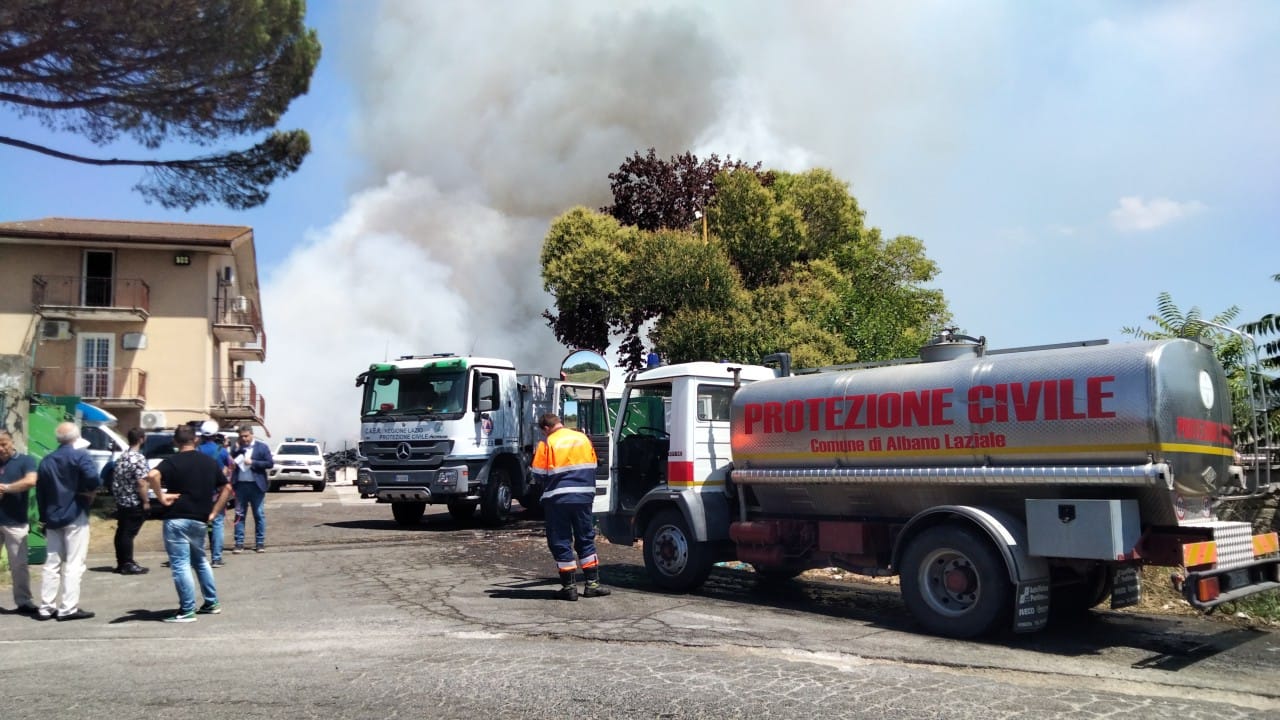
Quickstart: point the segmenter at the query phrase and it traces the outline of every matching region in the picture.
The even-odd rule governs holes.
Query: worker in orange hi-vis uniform
[[[599,562],[594,542],[595,534],[592,512],[597,456],[588,437],[579,431],[564,427],[559,416],[549,413],[539,417],[539,426],[546,436],[536,449],[531,471],[542,479],[547,542],[556,562],[562,587],[556,594],[560,599],[575,601],[579,598],[574,575],[580,565],[585,577],[584,597],[609,596],[610,590],[599,583]]]

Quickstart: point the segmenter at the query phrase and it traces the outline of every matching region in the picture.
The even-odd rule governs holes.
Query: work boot
[[[575,601],[579,598],[575,582],[575,571],[570,570],[558,572],[562,587],[555,595],[560,599],[570,601]]]
[[[590,581],[586,583],[582,595],[585,597],[601,597],[610,595],[612,591],[608,588],[603,586],[597,581]]]
[[[599,571],[598,567],[594,566],[589,568],[584,569],[585,583],[584,589],[582,593],[584,597],[600,597],[609,595],[611,593],[610,589],[602,586],[599,581]]]

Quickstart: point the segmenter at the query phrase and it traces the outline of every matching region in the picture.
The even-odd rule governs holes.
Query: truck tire
[[[323,492],[326,487],[326,481],[321,481],[312,484],[312,488],[313,492]]]
[[[510,477],[506,469],[499,467],[495,467],[490,470],[487,484],[484,489],[480,507],[483,522],[489,525],[500,525],[507,521],[511,513],[512,493]]]
[[[393,517],[397,523],[402,526],[413,526],[419,524],[425,513],[426,502],[397,502],[392,504]]]
[[[677,508],[669,508],[659,512],[647,525],[643,543],[643,554],[648,575],[659,588],[673,592],[686,592],[697,588],[706,580],[712,568],[711,555],[705,543],[696,541],[682,513]]]
[[[452,518],[456,521],[461,523],[470,521],[474,517],[477,506],[477,502],[464,500],[452,500],[447,503],[448,510]]]
[[[990,632],[1000,626],[1011,624],[1013,589],[1005,562],[987,537],[976,530],[956,525],[945,524],[926,529],[909,543],[902,556],[901,587],[904,602],[914,618],[933,634],[956,638],[970,638]]]

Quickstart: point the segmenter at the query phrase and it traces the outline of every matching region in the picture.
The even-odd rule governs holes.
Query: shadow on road
[[[500,584],[497,589],[491,589],[484,591],[491,597],[501,599],[545,600],[556,599],[556,591],[559,587],[559,580],[550,578],[534,580]],[[549,585],[551,589],[531,589],[544,587]]]
[[[128,610],[126,615],[111,620],[108,624],[121,624],[129,622],[161,622],[167,617],[173,616],[176,612],[175,608],[159,611],[140,609]]]
[[[1038,633],[1020,634],[1007,630],[969,642],[1069,657],[1096,656],[1114,648],[1129,648],[1150,654],[1132,666],[1142,668],[1176,671],[1254,641],[1274,638],[1274,634],[1260,630],[1225,627],[1220,623],[1193,616],[1156,616],[1121,613],[1102,607],[1073,620],[1057,620]],[[919,634],[923,632],[907,612],[896,587],[857,583],[838,583],[797,579],[783,582],[764,581],[750,571],[716,567],[706,582],[691,595],[859,622],[882,629]],[[607,585],[639,592],[663,593],[650,582],[642,564],[602,564],[602,578]]]

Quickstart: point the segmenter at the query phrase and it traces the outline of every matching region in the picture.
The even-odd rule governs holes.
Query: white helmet
[[[200,429],[201,434],[207,436],[216,434],[219,430],[219,426],[217,422],[213,420],[207,420],[201,424]]]

